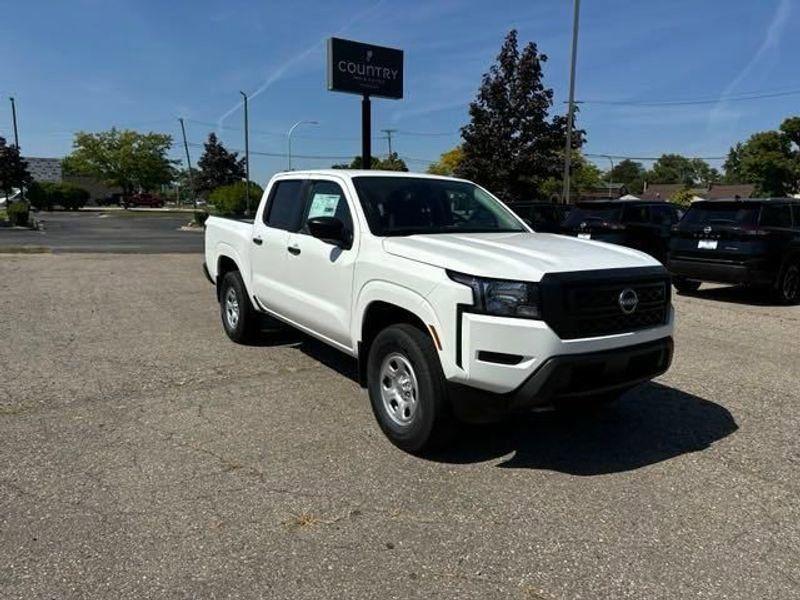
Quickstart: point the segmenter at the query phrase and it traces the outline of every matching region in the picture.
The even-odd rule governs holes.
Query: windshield
[[[466,182],[425,178],[366,176],[352,178],[372,234],[383,236],[446,233],[518,232],[527,231],[523,226],[501,203],[473,184]]]
[[[607,205],[589,206],[584,205],[582,206],[575,206],[570,212],[565,222],[565,226],[570,227],[575,227],[584,222],[595,223],[612,223],[620,221],[622,210],[622,206],[611,206]]]
[[[691,206],[681,221],[681,225],[712,225],[738,227],[747,227],[756,225],[759,212],[759,206],[755,204],[731,203],[702,203]]]

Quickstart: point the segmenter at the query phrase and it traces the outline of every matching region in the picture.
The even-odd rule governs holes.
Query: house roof
[[[684,184],[649,184],[642,194],[638,196],[644,200],[668,200],[677,192],[685,188]]]
[[[728,198],[748,198],[752,197],[755,191],[755,184],[737,184],[733,185],[715,184],[712,183],[704,197],[710,200]]]

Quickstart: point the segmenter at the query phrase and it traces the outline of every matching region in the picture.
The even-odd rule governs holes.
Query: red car
[[[162,208],[165,204],[163,199],[158,196],[148,193],[139,193],[133,195],[126,200],[128,201],[123,201],[123,207],[127,208],[132,207],[145,207]]]

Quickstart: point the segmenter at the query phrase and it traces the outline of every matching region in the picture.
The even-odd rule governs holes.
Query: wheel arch
[[[357,354],[359,369],[359,381],[363,387],[366,383],[366,368],[369,351],[372,342],[380,331],[393,324],[400,323],[411,324],[426,333],[432,340],[442,363],[442,330],[434,310],[422,296],[406,288],[386,282],[376,282],[370,286],[365,286],[358,298],[356,316],[354,320],[353,339],[357,340]]]

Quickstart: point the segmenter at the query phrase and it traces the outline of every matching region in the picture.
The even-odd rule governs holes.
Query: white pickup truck
[[[422,452],[447,441],[457,419],[482,420],[520,411],[556,406],[578,399],[608,400],[666,371],[672,360],[673,313],[669,275],[655,259],[638,251],[594,241],[535,232],[487,190],[465,180],[417,174],[374,171],[321,170],[278,174],[269,182],[252,223],[216,217],[206,220],[205,271],[216,288],[224,330],[233,341],[245,342],[259,331],[259,313],[277,318],[356,358],[378,423],[392,442],[409,452]]]

